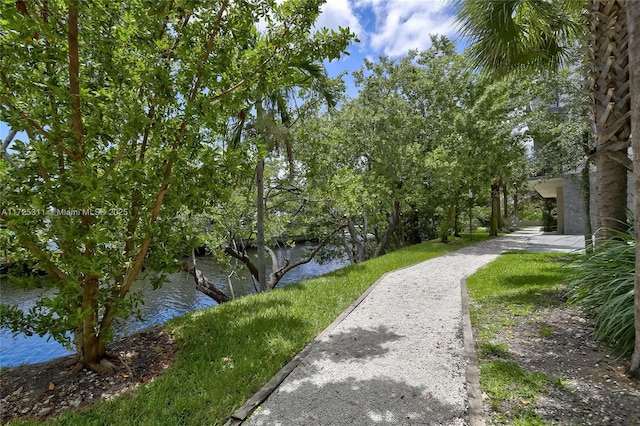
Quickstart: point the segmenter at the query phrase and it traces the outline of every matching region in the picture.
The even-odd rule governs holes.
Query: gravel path
[[[309,425],[363,425],[386,424],[411,425],[467,425],[467,391],[465,383],[466,360],[463,348],[461,318],[461,280],[494,259],[503,251],[526,249],[529,239],[540,234],[538,230],[530,229],[462,249],[383,276],[359,305],[327,334],[312,343],[309,353],[257,410],[245,424],[257,426],[268,425],[296,426]]]

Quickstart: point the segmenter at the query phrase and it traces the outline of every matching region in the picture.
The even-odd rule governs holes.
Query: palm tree
[[[609,230],[613,229],[622,230],[626,229],[627,189],[627,171],[633,169],[627,154],[631,130],[628,49],[625,1],[611,0],[591,0],[589,10],[589,55],[588,60],[590,87],[590,93],[592,100],[594,133],[596,144],[597,215],[598,219],[597,226],[603,231],[603,236],[610,236]]]
[[[508,72],[557,67],[562,61],[567,48],[578,41],[581,34],[577,18],[580,9],[587,5],[588,62],[593,115],[593,126],[596,143],[595,151],[597,186],[597,224],[602,238],[613,235],[615,229],[626,228],[627,184],[627,170],[634,170],[635,194],[640,186],[640,137],[634,140],[634,169],[627,155],[632,123],[634,127],[634,135],[640,134],[639,92],[640,8],[629,6],[625,0],[570,0],[549,2],[545,0],[458,0],[458,19],[462,25],[463,33],[472,39],[470,50],[477,66],[500,75]],[[631,367],[631,373],[640,376],[640,249],[636,248],[635,315],[636,344]],[[636,195],[634,205],[636,242],[640,231],[640,201]],[[631,103],[634,115],[631,120]],[[630,81],[630,68],[633,74]],[[635,67],[629,67],[630,61]]]
[[[630,371],[633,376],[640,379],[640,244],[636,243],[640,240],[640,196],[638,196],[640,185],[640,65],[640,7],[627,7],[627,20],[629,36],[629,60],[631,96],[631,117],[633,138],[632,140],[634,172],[634,186],[635,190],[634,205],[634,219],[636,250],[635,285],[635,347],[631,362]]]
[[[247,265],[258,282],[260,291],[266,291],[274,288],[287,271],[301,264],[310,261],[309,257],[282,268],[277,267],[277,260],[274,253],[267,247],[265,240],[265,217],[264,172],[266,155],[284,150],[290,165],[290,176],[293,172],[293,146],[288,130],[293,124],[293,120],[290,114],[289,101],[295,97],[294,88],[304,88],[317,95],[318,99],[324,102],[331,108],[336,105],[336,94],[334,89],[331,85],[324,66],[318,63],[301,61],[291,68],[292,77],[288,86],[274,90],[263,89],[262,93],[266,93],[258,98],[253,105],[255,112],[255,120],[251,125],[256,133],[260,135],[267,145],[267,153],[258,157],[255,170],[256,184],[256,245],[258,257],[257,265],[253,265],[249,258],[236,250],[227,247],[226,253],[239,259]],[[234,134],[235,143],[239,142],[242,137],[242,133],[247,125],[247,115],[243,113],[241,118],[235,129]],[[266,276],[267,252],[270,256],[273,264],[271,276]],[[323,240],[311,255],[311,259],[328,240]]]
[[[626,151],[629,145],[630,134],[627,35],[624,0],[590,0],[588,11],[588,62],[593,115],[592,119],[596,142],[597,190],[597,226],[600,237],[607,237],[626,227],[627,187],[627,171],[631,166]],[[572,48],[586,33],[580,16],[587,0],[548,1],[544,0],[460,0],[458,18],[462,26],[462,32],[471,39],[470,54],[476,65],[484,71],[500,76],[510,72],[525,72],[534,69],[556,70],[563,62]]]

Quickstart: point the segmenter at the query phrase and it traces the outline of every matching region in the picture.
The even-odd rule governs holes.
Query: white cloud
[[[316,22],[316,27],[319,28],[325,27],[331,29],[336,29],[339,27],[349,27],[353,32],[359,36],[364,33],[364,31],[360,23],[359,19],[355,14],[349,0],[328,0],[321,8],[321,13]]]
[[[339,25],[348,26],[357,34],[362,42],[367,44],[366,48],[391,57],[404,55],[410,49],[424,50],[430,46],[429,34],[443,34],[453,38],[455,32],[454,27],[454,18],[451,11],[447,6],[449,0],[328,0],[324,7],[326,22],[339,21],[348,23]]]
[[[444,0],[370,0],[374,3],[373,8],[376,18],[376,27],[370,41],[371,48],[381,51],[386,55],[395,56],[403,55],[410,49],[424,50],[430,46],[429,34],[442,34],[449,35],[453,33],[453,17],[446,13],[446,4]]]

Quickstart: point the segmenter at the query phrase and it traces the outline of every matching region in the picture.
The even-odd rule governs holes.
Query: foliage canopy
[[[353,36],[346,28],[335,31],[313,29],[322,0],[290,0],[280,4],[270,1],[195,1],[165,0],[158,2],[67,1],[50,0],[41,3],[5,2],[0,15],[3,29],[0,41],[0,119],[14,130],[27,133],[11,145],[11,167],[1,167],[1,219],[10,231],[15,244],[27,248],[37,267],[53,276],[54,296],[42,299],[24,316],[17,309],[3,308],[3,323],[26,332],[50,332],[57,341],[75,344],[84,363],[93,366],[104,356],[113,318],[124,314],[136,298],[125,298],[143,265],[159,272],[175,267],[176,258],[187,252],[193,231],[188,215],[204,208],[210,200],[226,197],[233,170],[243,161],[221,144],[229,119],[243,113],[250,100],[283,86],[300,64],[340,57]]]

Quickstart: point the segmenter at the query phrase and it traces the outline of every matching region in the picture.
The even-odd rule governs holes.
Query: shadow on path
[[[384,346],[384,344],[398,340],[403,337],[391,331],[386,326],[380,326],[373,329],[367,329],[359,327],[353,328],[346,332],[334,333],[328,335],[321,341],[315,343],[316,349],[324,358],[328,358],[333,361],[349,359],[361,360],[365,360],[385,355],[389,349]]]
[[[259,409],[252,415],[251,424],[259,426],[274,425],[330,425],[334,426],[347,425],[373,425],[377,424],[412,425],[464,424],[461,419],[459,423],[451,423],[452,413],[459,409],[458,407],[439,401],[424,388],[412,386],[387,378],[376,378],[368,380],[359,380],[349,376],[348,380],[332,382],[322,385],[307,383],[296,389],[296,398],[288,398],[289,405],[273,404],[267,409]],[[458,419],[464,418],[464,412],[458,412]]]

